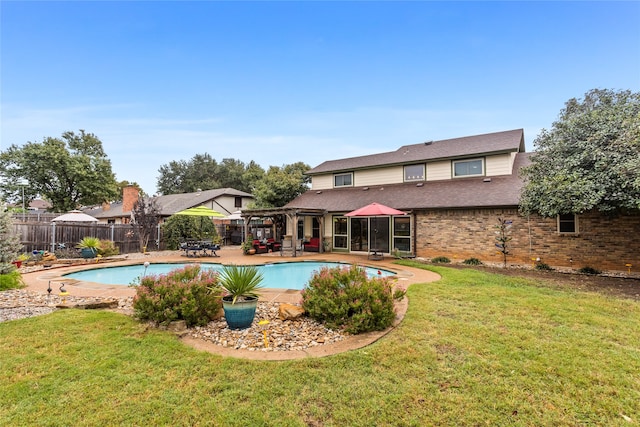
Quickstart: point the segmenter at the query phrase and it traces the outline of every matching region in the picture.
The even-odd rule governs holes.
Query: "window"
[[[578,227],[577,218],[575,214],[562,214],[558,216],[558,233],[578,233]]]
[[[483,165],[483,159],[473,159],[475,160],[453,161],[453,167],[454,177],[478,176],[484,174]]]
[[[347,249],[348,241],[348,222],[346,217],[333,217],[333,239],[334,237],[333,247],[337,249]]]
[[[239,208],[243,207],[242,206],[242,197],[236,196],[234,200],[234,207]]]
[[[393,246],[394,250],[410,253],[411,251],[411,223],[410,217],[405,216],[401,217],[393,217]]]
[[[344,174],[340,174],[334,175],[334,187],[351,186],[353,185],[353,174],[351,173],[348,173]]]
[[[417,165],[408,165],[404,167],[404,181],[418,181],[424,180],[425,174],[425,164],[419,164]]]

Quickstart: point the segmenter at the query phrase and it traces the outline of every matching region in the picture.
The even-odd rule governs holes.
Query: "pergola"
[[[264,209],[251,209],[243,210],[241,214],[245,225],[244,229],[245,231],[244,240],[246,241],[248,237],[250,223],[253,218],[273,218],[277,216],[283,216],[291,222],[292,226],[292,238],[293,256],[296,256],[297,249],[295,244],[298,240],[298,228],[297,226],[299,218],[307,216],[313,217],[317,217],[319,222],[320,230],[324,230],[324,217],[327,212],[327,209],[305,208],[268,208]],[[319,247],[319,252],[324,252],[322,243]]]

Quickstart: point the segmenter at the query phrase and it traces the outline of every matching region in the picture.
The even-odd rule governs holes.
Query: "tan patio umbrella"
[[[51,220],[53,222],[98,222],[97,219],[79,210],[72,210]]]

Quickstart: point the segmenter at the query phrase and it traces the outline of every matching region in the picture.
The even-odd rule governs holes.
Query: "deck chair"
[[[280,252],[281,256],[290,255],[288,254],[294,255],[294,247],[292,239],[283,239],[280,248]],[[298,239],[295,246],[295,255],[299,254],[302,255],[304,248],[303,241],[302,239]]]

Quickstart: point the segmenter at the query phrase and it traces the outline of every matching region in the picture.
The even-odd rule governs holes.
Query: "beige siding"
[[[327,174],[323,175],[313,176],[312,179],[311,186],[311,190],[316,190],[329,189],[333,187],[333,174]]]
[[[487,176],[510,175],[512,172],[513,159],[514,159],[510,153],[505,154],[490,156],[486,156],[485,167],[486,168],[485,175]]]
[[[391,167],[387,167],[375,169],[358,171],[355,172],[354,183],[358,187],[372,185],[380,185],[402,183],[403,181],[403,166],[393,166]]]
[[[452,179],[451,164],[450,159],[445,161],[432,162],[427,164],[427,181],[443,180]]]

